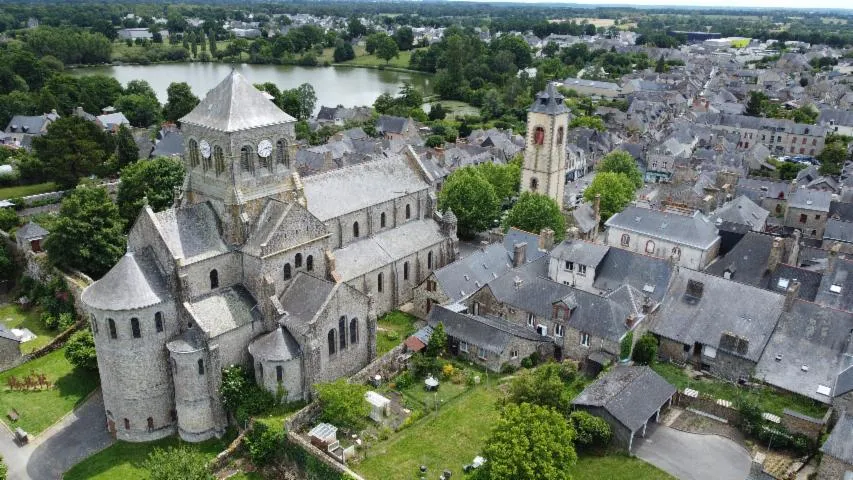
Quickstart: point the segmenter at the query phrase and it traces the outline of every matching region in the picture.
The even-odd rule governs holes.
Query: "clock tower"
[[[187,172],[182,203],[191,204],[209,201],[218,212],[223,222],[223,232],[230,245],[240,245],[245,241],[249,227],[263,208],[265,199],[272,198],[282,201],[292,200],[298,197],[299,181],[291,162],[295,152],[295,119],[280,109],[239,73],[233,71],[219,85],[212,89],[194,109],[180,120],[185,146],[184,162]]]
[[[564,101],[564,97],[557,90],[554,83],[549,83],[544,91],[538,93],[528,113],[526,145],[522,169],[521,186],[522,193],[528,191],[549,196],[562,208],[564,204],[565,178],[567,170],[566,133],[569,122],[570,112]]]

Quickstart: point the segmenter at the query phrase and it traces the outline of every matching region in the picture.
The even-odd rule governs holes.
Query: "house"
[[[827,131],[844,135],[853,136],[853,111],[838,109],[826,109],[821,109],[817,122],[821,126],[827,129]]]
[[[671,258],[680,266],[696,269],[702,269],[717,256],[721,239],[713,222],[698,210],[691,215],[683,215],[633,206],[629,206],[621,212],[614,215],[605,222],[607,229],[604,243],[633,251],[664,258]]]
[[[826,226],[832,194],[828,192],[799,188],[792,193],[788,199],[784,220],[785,226],[801,230],[806,237],[821,239]]]
[[[835,242],[841,242],[853,246],[853,222],[837,220],[831,218],[827,221],[823,237],[823,244],[825,247]]]
[[[610,425],[613,436],[613,443],[631,452],[634,437],[638,435],[644,437],[649,422],[659,422],[662,411],[671,405],[676,388],[647,366],[619,366],[597,379],[583,390],[572,402],[572,408],[581,409],[604,419]]]
[[[16,335],[1,322],[0,323],[0,371],[10,368],[16,364],[21,356],[20,346],[21,342],[20,338]]]
[[[849,365],[853,347],[853,314],[796,298],[782,314],[778,324],[772,335],[756,368],[755,377],[774,387],[801,395],[825,404],[831,404],[832,392],[838,374]]]
[[[55,109],[51,113],[35,116],[17,115],[13,116],[5,130],[7,136],[4,143],[20,146],[29,147],[33,137],[40,136],[46,133],[50,124],[60,118]]]
[[[49,232],[38,224],[30,221],[15,232],[16,242],[20,251],[27,252],[39,253],[43,251],[43,247],[42,243],[49,233]]]
[[[842,479],[846,480],[853,476],[853,413],[842,412],[838,421],[826,441],[820,449],[823,455],[817,474],[817,480],[833,480]]]
[[[586,96],[597,96],[611,98],[615,98],[622,95],[621,87],[617,83],[591,80],[570,77],[563,80],[563,86],[568,89],[576,91],[578,94]]]
[[[500,372],[506,364],[519,368],[522,360],[535,353],[542,357],[550,357],[554,353],[551,339],[532,330],[493,315],[481,315],[458,312],[443,306],[436,306],[431,311],[427,319],[429,326],[434,329],[441,322],[448,338],[448,349],[453,354],[482,366],[494,372]]]
[[[380,115],[377,121],[376,130],[379,135],[388,140],[409,138],[417,135],[417,128],[414,121],[410,118],[406,118],[386,115]]]
[[[610,249],[608,246],[579,240],[566,240],[553,249],[550,256],[548,271],[548,277],[555,282],[577,287],[590,292],[595,276],[596,269]]]
[[[578,230],[578,237],[589,241],[595,241],[597,236],[600,219],[599,213],[596,212],[594,204],[586,202],[571,211],[572,218],[575,226]]]
[[[751,231],[760,232],[764,230],[769,212],[761,207],[744,195],[740,195],[720,208],[713,212],[710,216],[715,223],[724,222],[747,226]]]
[[[795,186],[788,182],[751,177],[739,179],[735,188],[735,195],[739,196],[744,195],[757,204],[766,210],[777,216],[783,216],[787,205],[787,199],[790,194],[794,193]]]
[[[853,260],[840,257],[835,246],[829,253],[826,271],[825,271],[816,297],[815,302],[819,304],[850,312],[853,311],[853,280]]]
[[[733,381],[750,377],[779,320],[786,298],[795,298],[796,292],[789,291],[783,295],[707,274],[681,268],[676,274],[650,329],[660,340],[659,357],[679,363],[692,362],[696,367]]]
[[[675,267],[667,260],[618,248],[610,248],[596,270],[591,293],[602,295],[615,291],[624,285],[629,285],[650,299],[656,304],[662,301],[671,280]]]
[[[410,336],[403,342],[406,347],[406,351],[411,352],[417,352],[423,350],[428,345],[434,329],[428,325],[425,325]]]
[[[105,130],[116,133],[121,126],[129,126],[130,124],[129,120],[124,115],[122,112],[116,112],[106,113],[105,113],[96,117],[98,121],[103,127]]]

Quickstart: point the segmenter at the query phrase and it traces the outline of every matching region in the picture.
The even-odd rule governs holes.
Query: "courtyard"
[[[651,424],[645,438],[636,438],[633,453],[639,458],[662,469],[677,478],[687,480],[741,479],[746,477],[750,470],[751,458],[747,450],[732,440],[718,435],[708,435],[683,432],[660,424]]]

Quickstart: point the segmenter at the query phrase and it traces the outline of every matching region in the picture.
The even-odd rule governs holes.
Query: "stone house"
[[[831,192],[818,191],[802,188],[794,190],[788,199],[784,220],[785,226],[801,230],[806,237],[820,239],[822,238],[828,217],[830,204],[832,197]]]
[[[829,480],[846,479],[853,475],[853,415],[844,411],[826,441],[820,449],[823,455],[817,474],[817,480]]]
[[[702,269],[717,256],[721,239],[713,222],[699,211],[694,212],[691,216],[654,210],[633,206],[629,206],[621,212],[614,215],[604,223],[607,227],[604,244],[610,245],[663,258],[672,258],[677,265],[694,269]]]
[[[60,118],[55,109],[46,114],[33,116],[21,115],[14,115],[8,124],[5,130],[6,136],[3,143],[29,148],[33,137],[40,136],[46,133],[50,124]]]
[[[650,331],[660,339],[659,357],[681,364],[690,362],[700,369],[733,381],[750,378],[779,320],[787,301],[793,302],[797,292],[790,288],[787,296],[711,275],[681,268],[674,276],[668,291],[650,326]]]
[[[739,196],[744,195],[757,204],[774,215],[780,217],[784,216],[789,195],[793,194],[795,189],[789,182],[777,181],[761,178],[740,178],[735,188],[735,195]]]
[[[385,115],[380,115],[377,121],[376,128],[377,133],[387,140],[401,139],[404,140],[412,137],[418,135],[416,123],[411,118],[407,118]]]
[[[750,231],[761,232],[764,230],[769,212],[761,207],[744,195],[740,195],[716,210],[709,216],[716,222],[726,222],[749,227]]]
[[[494,372],[500,372],[505,365],[519,367],[523,359],[535,353],[543,357],[551,357],[553,349],[551,339],[536,332],[498,317],[487,315],[474,315],[466,313],[456,312],[446,307],[437,306],[431,310],[427,319],[429,326],[434,328],[441,322],[448,337],[448,349],[452,354],[482,366]]]
[[[10,368],[16,364],[21,356],[20,346],[21,342],[19,338],[10,330],[0,323],[0,371]]]
[[[836,244],[829,252],[827,258],[827,265],[820,283],[815,299],[816,303],[849,312],[853,312],[853,277],[853,259],[842,257],[839,253],[840,245]]]
[[[42,243],[49,233],[48,231],[36,223],[30,221],[15,232],[15,236],[18,249],[22,252],[28,252],[39,253],[43,251],[43,247]]]
[[[568,240],[561,243],[551,251],[548,269],[548,277],[553,281],[567,285],[574,286],[583,290],[591,291],[597,268],[611,247],[580,240]]]
[[[819,126],[796,123],[790,120],[756,117],[741,115],[710,113],[700,113],[695,115],[698,124],[711,126],[716,132],[735,133],[739,135],[738,148],[746,150],[756,143],[763,143],[772,153],[780,155],[787,154],[791,155],[795,154],[815,156],[820,154],[825,144],[826,128]]]

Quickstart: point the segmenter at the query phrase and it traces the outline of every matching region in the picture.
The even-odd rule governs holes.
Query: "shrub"
[[[501,367],[501,371],[500,369],[501,374],[510,374],[514,373],[518,369],[515,365],[508,363],[504,363]]]
[[[319,402],[322,409],[321,420],[337,426],[354,429],[360,428],[370,411],[370,405],[365,401],[364,396],[368,389],[365,385],[348,383],[345,379],[341,378],[334,382],[315,385]]]
[[[150,454],[144,464],[144,468],[148,471],[148,475],[151,480],[171,480],[179,478],[183,480],[214,480],[213,476],[209,469],[207,459],[205,455],[185,445],[180,445],[164,450],[158,447]]]
[[[398,376],[395,381],[398,390],[402,390],[407,388],[411,386],[414,382],[414,378],[411,371],[407,370]]]
[[[274,430],[264,423],[257,422],[247,434],[245,438],[245,444],[252,461],[257,465],[264,465],[273,459],[279,447],[284,440],[284,432]]]
[[[445,378],[449,378],[453,376],[455,371],[455,369],[453,365],[449,363],[446,363],[442,368],[442,374]]]
[[[74,315],[69,312],[64,312],[59,315],[57,322],[59,329],[64,331],[74,325],[76,321]]]
[[[528,369],[533,367],[534,366],[533,362],[530,357],[526,357],[522,359],[520,363],[522,368]]]
[[[620,346],[620,359],[630,359],[631,355],[633,339],[633,331],[629,331],[622,340]]]
[[[412,370],[415,378],[419,379],[427,377],[429,375],[437,375],[441,370],[441,363],[435,358],[430,357],[422,353],[416,353],[411,359]]]
[[[587,412],[578,410],[570,413],[570,420],[576,432],[575,441],[578,446],[586,448],[595,447],[603,447],[609,444],[612,434],[611,428],[604,419],[592,415]]]
[[[431,334],[429,342],[424,351],[425,355],[431,357],[436,357],[441,355],[445,351],[447,344],[447,336],[444,327],[442,323],[438,323]]]
[[[569,383],[574,381],[576,379],[579,367],[578,366],[578,362],[569,359],[563,360],[560,365],[560,370],[559,374],[561,379],[565,382]]]
[[[91,330],[89,328],[76,332],[71,336],[66,344],[65,357],[75,367],[92,370],[97,370],[98,366],[94,340]]]
[[[52,330],[57,328],[59,324],[58,322],[58,318],[48,312],[43,312],[40,319],[45,328]]]
[[[224,407],[234,415],[237,420],[242,423],[247,422],[250,416],[256,415],[270,409],[276,405],[276,400],[274,394],[256,384],[248,372],[241,366],[232,366],[222,370],[222,381],[220,392]]]
[[[641,365],[648,365],[652,363],[657,356],[658,344],[658,340],[652,334],[647,332],[638,341],[633,350],[632,359],[637,363]]]
[[[10,208],[0,208],[0,229],[7,232],[20,224],[20,220],[17,214],[14,209]]]

